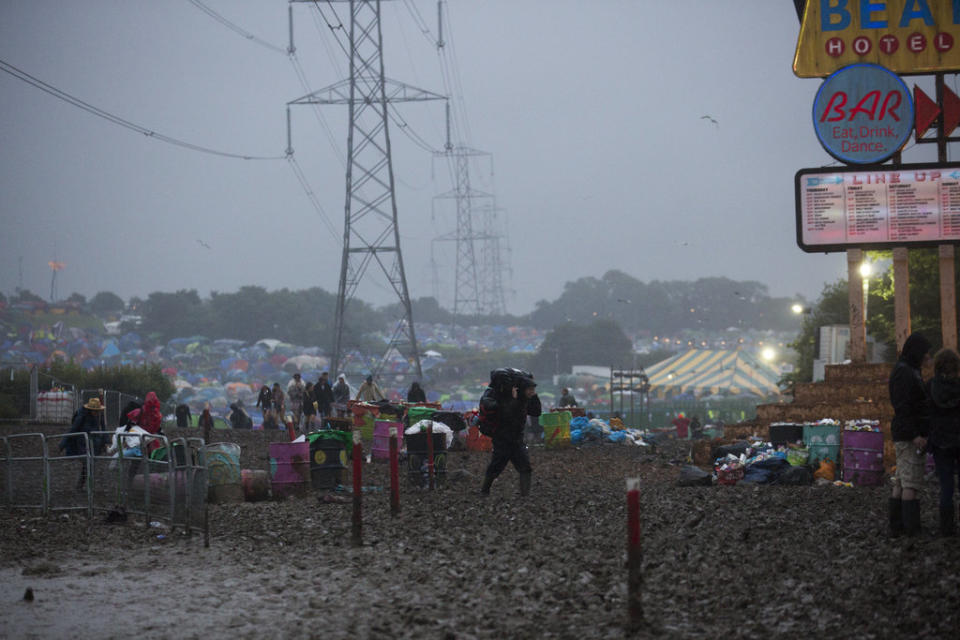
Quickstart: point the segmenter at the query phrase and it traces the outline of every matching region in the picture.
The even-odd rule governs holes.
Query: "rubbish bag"
[[[747,466],[745,472],[742,482],[761,484],[769,484],[775,482],[781,474],[791,467],[785,458],[777,457],[771,457],[756,462]]]
[[[808,465],[797,465],[783,471],[775,480],[775,484],[799,486],[808,485],[813,484],[813,469]]]
[[[820,460],[819,468],[813,473],[813,478],[817,479],[822,478],[831,482],[835,480],[836,472],[836,467],[834,462],[828,458]]]
[[[712,475],[693,465],[686,465],[681,468],[681,471],[677,481],[677,485],[685,487],[694,486],[712,486]]]
[[[719,458],[723,458],[730,454],[738,458],[743,454],[745,454],[750,445],[746,441],[736,442],[731,444],[718,446],[713,449],[710,457],[715,460]]]

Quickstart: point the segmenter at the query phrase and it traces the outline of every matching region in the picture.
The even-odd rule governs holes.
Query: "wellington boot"
[[[481,496],[489,496],[491,487],[493,482],[493,478],[485,477],[482,485],[479,492]]]
[[[956,535],[956,523],[954,517],[954,512],[952,506],[948,507],[940,507],[939,514],[939,532],[941,536],[948,537]]]
[[[919,500],[902,500],[902,509],[903,531],[905,535],[913,537],[918,536],[921,532],[921,528],[920,507]]]
[[[899,498],[888,498],[889,525],[889,537],[896,538],[900,536],[903,532],[902,505],[902,500]]]
[[[519,476],[519,487],[521,496],[525,496],[529,495],[532,482],[532,474],[528,472],[526,473],[521,473]]]

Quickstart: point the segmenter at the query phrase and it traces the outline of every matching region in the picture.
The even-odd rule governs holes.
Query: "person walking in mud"
[[[922,366],[929,357],[931,345],[921,333],[913,333],[907,338],[889,379],[889,397],[895,413],[891,423],[891,432],[896,454],[896,470],[893,480],[892,494],[888,502],[890,536],[897,537],[902,533],[913,537],[920,532],[920,506],[917,494],[923,488],[926,440],[928,425],[927,399],[921,374]]]
[[[930,427],[928,443],[933,455],[940,490],[939,499],[939,531],[941,536],[954,536],[956,532],[956,524],[953,498],[957,479],[960,472],[960,357],[955,350],[947,348],[939,351],[934,358],[934,376],[928,384],[927,391],[930,413]]]
[[[480,400],[481,431],[492,438],[493,450],[480,491],[483,496],[489,495],[492,484],[509,463],[513,464],[519,475],[520,496],[528,496],[532,482],[532,469],[527,448],[523,438],[527,416],[540,416],[542,412],[541,402],[536,393],[536,384],[531,374],[513,369],[498,369],[491,373],[491,381]]]
[[[294,429],[300,430],[301,426],[301,420],[303,416],[303,407],[306,389],[299,372],[293,374],[292,380],[288,383],[286,393],[292,415]]]

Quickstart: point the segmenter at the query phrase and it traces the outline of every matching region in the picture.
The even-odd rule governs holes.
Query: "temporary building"
[[[777,382],[780,376],[778,369],[748,352],[741,350],[690,349],[645,369],[650,381],[650,392],[653,397],[664,397],[685,394],[704,396],[713,394],[732,395],[748,394],[760,397],[780,394]]]

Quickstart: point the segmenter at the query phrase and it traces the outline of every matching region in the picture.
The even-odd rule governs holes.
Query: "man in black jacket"
[[[503,379],[498,379],[497,373],[503,370],[498,370],[491,375],[491,384],[484,393],[480,403],[482,412],[495,415],[496,428],[491,435],[493,450],[491,460],[486,470],[484,480],[480,491],[481,495],[488,495],[493,482],[505,468],[507,464],[512,462],[519,474],[520,495],[524,496],[528,495],[532,481],[532,469],[527,448],[524,442],[524,431],[527,416],[540,416],[542,412],[541,402],[536,393],[536,383],[531,375],[524,372],[517,371]]]
[[[890,534],[894,538],[902,533],[917,535],[920,529],[920,512],[917,491],[922,489],[925,463],[924,453],[928,428],[927,400],[921,373],[922,366],[929,355],[931,345],[921,333],[913,333],[905,340],[900,357],[893,368],[889,381],[890,401],[894,409],[891,432],[896,454],[896,472],[889,507]]]
[[[324,419],[331,415],[332,405],[334,402],[334,393],[329,381],[328,372],[323,371],[313,389],[314,398],[317,403],[321,427],[324,425]],[[347,397],[349,397],[349,388],[347,391]]]

